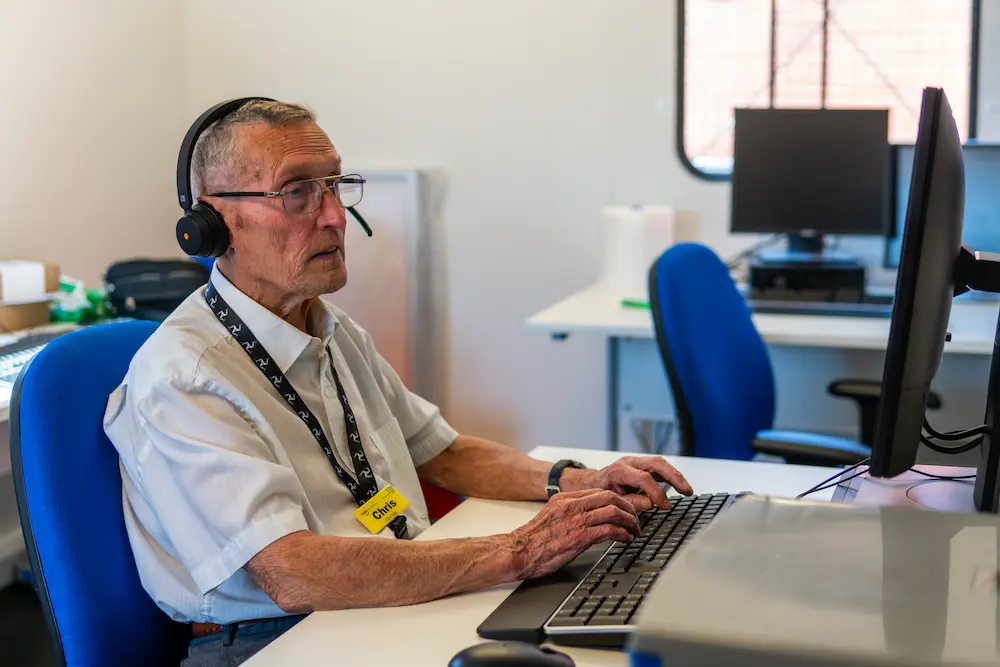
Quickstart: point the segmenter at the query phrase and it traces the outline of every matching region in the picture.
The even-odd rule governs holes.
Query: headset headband
[[[275,101],[270,98],[260,97],[245,97],[222,102],[212,107],[202,114],[192,125],[183,139],[178,158],[176,179],[179,203],[182,209],[189,210],[194,204],[191,183],[191,166],[194,148],[201,133],[213,123],[238,109],[250,101]]]

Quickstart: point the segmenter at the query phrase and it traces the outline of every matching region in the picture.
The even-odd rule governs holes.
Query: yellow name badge
[[[373,534],[379,534],[392,520],[409,507],[409,503],[405,497],[391,485],[386,485],[384,488],[355,511],[356,518]]]

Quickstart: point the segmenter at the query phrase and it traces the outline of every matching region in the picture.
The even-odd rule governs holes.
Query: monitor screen
[[[733,232],[778,233],[860,234],[885,235],[890,228],[891,178],[891,157],[888,140],[888,114],[887,110],[805,109],[736,109],[732,187],[731,228]]]
[[[963,146],[963,159],[965,167],[966,196],[963,229],[963,242],[976,251],[1000,252],[1000,198],[997,194],[1000,187],[1000,144],[976,143]],[[901,145],[896,148],[897,178],[895,190],[895,216],[894,235],[886,240],[885,267],[898,268],[902,242],[902,233],[913,165],[914,145]]]

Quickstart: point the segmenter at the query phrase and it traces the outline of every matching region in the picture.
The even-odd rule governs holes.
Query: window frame
[[[686,0],[676,0],[677,13],[676,66],[676,92],[677,108],[675,134],[676,150],[681,163],[686,170],[697,178],[713,182],[731,181],[731,173],[719,173],[707,172],[695,166],[686,152],[685,143],[685,84]],[[977,139],[977,124],[979,93],[979,72],[980,68],[982,0],[972,0],[972,20],[970,42],[970,50],[969,124],[968,141]],[[773,17],[774,0],[772,0],[772,23]],[[773,54],[774,44],[770,46]]]

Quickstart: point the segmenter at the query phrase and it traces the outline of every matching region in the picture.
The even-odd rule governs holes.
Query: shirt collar
[[[337,322],[332,310],[321,298],[317,299],[307,314],[309,329],[318,333],[319,337],[310,335],[293,326],[243,293],[223,275],[216,264],[212,269],[211,281],[222,298],[235,311],[284,374],[308,348],[323,349],[328,345],[334,333]]]

